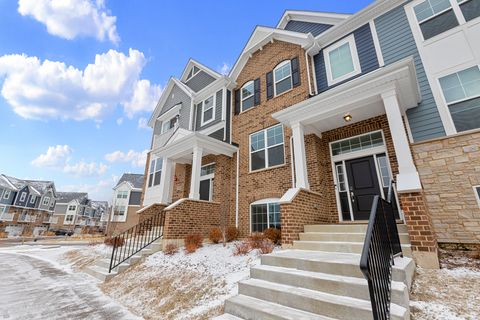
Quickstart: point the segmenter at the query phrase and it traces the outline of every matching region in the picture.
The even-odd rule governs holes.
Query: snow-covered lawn
[[[221,244],[208,244],[191,254],[185,254],[182,249],[172,256],[165,255],[162,251],[147,258],[143,263],[139,264],[114,278],[101,286],[102,290],[137,314],[147,319],[207,319],[212,316],[222,314],[224,300],[237,293],[237,282],[244,279],[248,278],[250,266],[260,264],[259,253],[255,250],[244,256],[233,256],[234,243],[229,243],[225,247]]]
[[[430,270],[418,268],[412,289],[410,307],[411,305],[412,320],[447,320],[480,319],[480,300],[479,296],[480,292],[480,259],[476,258],[469,258],[460,256],[456,257],[449,256],[441,259],[441,263],[442,269],[436,270]]]

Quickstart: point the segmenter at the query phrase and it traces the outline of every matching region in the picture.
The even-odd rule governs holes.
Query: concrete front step
[[[361,254],[363,249],[364,243],[362,242],[356,242],[334,241],[294,241],[293,246],[294,249],[307,250],[312,250],[330,252],[358,253]],[[405,256],[410,257],[412,256],[411,247],[409,244],[401,244],[402,251]]]
[[[369,300],[369,292],[367,280],[363,278],[348,277],[316,272],[312,272],[294,269],[271,266],[262,265],[253,267],[250,271],[251,278],[281,284],[304,288],[342,296],[365,300]],[[403,307],[408,307],[409,303],[409,295],[406,284],[395,281],[392,284],[392,302]]]
[[[361,255],[353,253],[338,253],[304,250],[294,250],[286,250],[272,254],[264,255],[261,256],[261,264],[265,265],[296,269],[300,270],[325,273],[336,275],[351,277],[364,278],[359,266]],[[392,273],[393,280],[405,283],[410,288],[415,268],[415,264],[411,258],[405,257],[403,258],[396,258]]]
[[[322,232],[309,232],[305,233],[300,233],[299,236],[301,241],[337,241],[358,242],[364,242],[365,236],[365,232],[355,233],[344,233]],[[400,242],[403,244],[410,244],[410,239],[408,233],[399,233]]]
[[[305,225],[304,228],[305,232],[317,232],[340,233],[366,233],[367,224],[350,224],[344,223],[342,224],[334,224],[312,225]],[[408,233],[407,225],[403,224],[397,224],[398,232],[401,233]]]
[[[296,309],[308,312],[338,319],[352,320],[357,319],[372,319],[371,304],[369,300],[359,299],[344,296],[334,295],[328,293],[276,283],[255,279],[250,279],[239,283],[239,294],[252,297]],[[407,309],[391,303],[391,319],[403,320],[408,318],[409,313]]]
[[[225,314],[212,318],[212,320],[243,320],[243,319],[230,314]]]
[[[108,274],[108,268],[101,267],[96,265],[94,265],[88,267],[84,269],[86,273],[94,277],[103,282],[109,280],[114,277],[117,273],[117,272],[112,270],[112,272]]]
[[[228,299],[225,303],[225,313],[247,320],[258,320],[262,319],[269,320],[334,320],[331,318],[295,309],[282,305],[242,295],[238,295]]]

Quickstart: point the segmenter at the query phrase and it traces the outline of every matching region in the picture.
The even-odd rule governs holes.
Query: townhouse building
[[[50,181],[24,180],[2,174],[0,177],[0,193],[1,197],[0,204],[0,229],[12,236],[19,236],[23,234],[31,234],[35,236],[40,234],[47,230],[52,222],[53,210],[55,206],[57,195],[54,183]]]
[[[137,213],[141,207],[142,188],[144,183],[144,175],[140,174],[124,173],[119,180],[113,189],[113,195],[109,221],[108,220],[107,234],[112,235],[126,230],[137,224],[139,221],[139,216]]]
[[[162,212],[166,214],[164,239],[180,239],[194,230],[206,233],[214,225],[233,225],[238,227],[242,236],[271,227],[282,229],[282,243],[288,246],[298,239],[306,224],[367,223],[374,195],[385,197],[392,184],[396,218],[407,226],[413,256],[419,265],[438,268],[437,243],[479,244],[480,240],[479,176],[480,160],[480,18],[479,2],[475,0],[410,1],[390,0],[375,2],[354,15],[299,11],[286,11],[276,27],[256,27],[228,76],[222,75],[194,60],[188,62],[180,78],[171,78],[149,122],[153,130],[152,144],[145,171],[141,214],[147,215]]]

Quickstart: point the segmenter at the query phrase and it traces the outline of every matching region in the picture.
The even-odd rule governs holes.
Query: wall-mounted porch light
[[[354,118],[349,114],[345,114],[343,117],[343,119],[346,121],[344,122],[349,122]]]

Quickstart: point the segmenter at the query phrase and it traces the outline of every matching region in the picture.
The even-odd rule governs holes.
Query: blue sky
[[[275,26],[285,9],[354,13],[373,1],[270,0],[264,1],[152,1],[75,0],[67,1],[45,0],[0,0],[0,135],[0,173],[25,178],[54,180],[59,191],[86,191],[96,200],[110,200],[112,187],[123,172],[143,173],[145,152],[150,146],[151,130],[144,125],[169,77],[180,75],[190,56],[218,71],[232,66],[252,31],[256,25]]]

